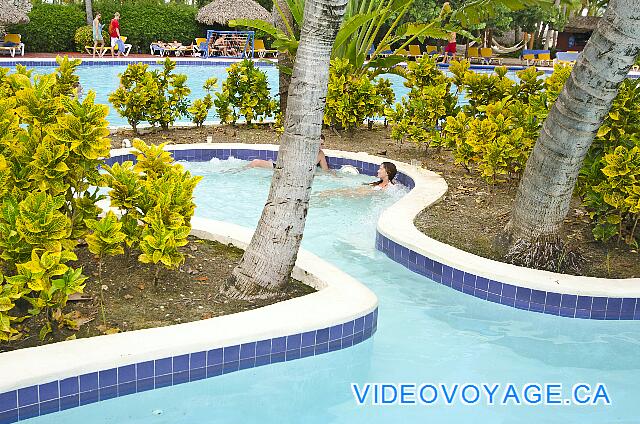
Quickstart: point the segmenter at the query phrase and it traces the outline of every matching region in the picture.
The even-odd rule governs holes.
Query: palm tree
[[[92,0],[85,0],[85,7],[87,24],[92,26],[93,22],[93,21]]]
[[[640,51],[640,2],[636,0],[611,0],[604,15],[579,58],[560,96],[549,113],[533,151],[528,161],[519,187],[510,222],[507,227],[510,247],[506,258],[517,264],[558,271],[562,268],[562,262],[568,259],[559,235],[568,212],[576,180],[583,161],[616,96],[620,84],[626,77]]]
[[[288,104],[278,158],[267,201],[251,242],[229,280],[228,295],[239,298],[268,297],[287,283],[295,262],[303,234],[318,151],[320,147],[320,138],[327,88],[332,47],[345,11],[346,0],[307,0],[304,9],[304,19],[288,97]]]

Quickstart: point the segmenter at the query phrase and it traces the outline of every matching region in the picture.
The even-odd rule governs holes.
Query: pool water
[[[329,195],[329,190],[359,187],[373,177],[320,174],[315,178],[303,247],[336,265],[372,289],[379,298],[378,330],[373,338],[353,347],[323,355],[246,370],[209,379],[113,399],[33,419],[33,423],[201,424],[206,423],[392,423],[396,422],[471,423],[636,423],[638,419],[637,385],[640,380],[640,324],[630,321],[596,321],[565,318],[528,312],[484,301],[448,288],[411,272],[375,250],[375,224],[381,211],[404,193],[367,192],[360,196],[353,192]],[[350,384],[380,383],[483,384],[563,383],[565,396],[575,383],[605,383],[611,406],[569,406],[465,405],[458,401],[452,405],[377,406],[356,404]],[[196,190],[196,215],[252,227],[256,225],[268,192],[272,172],[265,169],[241,170],[244,162],[236,160],[222,161],[188,164],[188,169],[205,177]]]
[[[119,87],[119,76],[127,67],[123,65],[81,66],[76,69],[85,95],[91,90],[96,92],[96,102],[109,105],[110,111],[107,119],[111,126],[119,126],[128,125],[126,119],[120,116],[108,100],[109,95]],[[222,66],[200,65],[176,66],[175,72],[187,75],[187,85],[191,90],[189,97],[190,102],[203,97],[207,94],[202,87],[205,81],[211,77],[216,77],[218,81],[218,88],[213,91],[221,91],[222,83],[226,78],[226,68]],[[278,72],[276,66],[265,66],[259,68],[266,73],[272,96],[276,96],[278,92]],[[396,95],[396,101],[400,101],[401,97],[408,93],[408,88],[403,85],[404,79],[396,75],[382,75],[391,81],[393,89]],[[44,74],[54,72],[56,67],[37,66],[32,68],[37,73]],[[209,112],[208,121],[219,121],[214,106]],[[190,118],[182,117],[175,122],[180,123],[190,122]],[[510,71],[508,75],[512,79],[517,80],[515,73]],[[150,64],[150,69],[161,69],[159,65]],[[461,104],[467,103],[461,95]],[[491,72],[489,71],[477,70],[477,72]]]

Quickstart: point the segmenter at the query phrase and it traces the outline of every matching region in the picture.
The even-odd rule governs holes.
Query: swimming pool
[[[634,422],[636,418],[636,382],[640,376],[640,359],[637,354],[640,337],[635,322],[575,320],[525,312],[466,296],[411,272],[375,250],[375,221],[381,210],[398,198],[381,192],[359,197],[324,196],[322,190],[358,186],[372,177],[336,177],[321,174],[315,181],[303,246],[357,278],[375,292],[379,299],[378,331],[373,339],[348,349],[316,357],[251,369],[210,379],[109,400],[34,419],[33,423],[135,423],[284,422],[336,423],[418,421],[467,423],[476,422]],[[350,383],[454,383],[561,383],[570,388],[575,383],[605,383],[612,400],[611,406],[518,406],[443,404],[404,406],[357,406]],[[255,227],[267,194],[271,173],[262,169],[241,170],[243,162],[236,160],[187,164],[192,171],[205,177],[196,191],[197,216],[229,221],[250,227]]]
[[[109,95],[119,87],[119,76],[127,67],[123,65],[94,65],[90,66],[81,66],[76,69],[85,94],[90,90],[94,90],[96,94],[96,103],[110,105],[110,110],[107,119],[111,126],[123,126],[128,125],[127,121],[116,112],[108,100]],[[211,77],[216,77],[218,81],[218,87],[215,91],[220,91],[222,82],[226,79],[226,66],[198,65],[189,65],[187,66],[177,66],[175,72],[187,74],[187,86],[192,90],[188,98],[193,101],[206,95],[202,87],[205,81]],[[276,66],[261,66],[260,69],[266,73],[272,96],[278,95],[278,72]],[[408,88],[403,85],[404,79],[396,75],[383,75],[391,81],[393,89],[396,95],[396,101],[408,93]],[[55,72],[55,67],[45,66],[27,66],[41,74]],[[214,106],[209,112],[207,121],[219,121]],[[176,123],[186,123],[190,122],[189,118],[182,117]],[[514,71],[509,71],[508,76],[515,80],[516,76]],[[151,64],[150,68],[160,69],[160,65]],[[491,72],[481,69],[476,72]]]

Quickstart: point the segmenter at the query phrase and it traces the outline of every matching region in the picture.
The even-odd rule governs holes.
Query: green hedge
[[[22,40],[26,46],[26,51],[39,52],[66,52],[75,50],[74,39],[75,33],[78,27],[86,24],[86,19],[84,10],[75,5],[67,5],[35,4],[29,14],[30,22],[27,24],[10,26],[8,29],[10,33],[18,33],[22,35]]]
[[[107,30],[111,19],[116,11],[120,12],[121,35],[128,37],[127,43],[133,44],[132,52],[149,52],[149,44],[155,40],[171,41],[176,40],[186,44],[191,44],[195,38],[205,36],[207,27],[195,22],[197,8],[189,6],[152,0],[130,1],[123,4],[116,0],[93,1],[94,16],[98,11],[102,16],[102,22]],[[86,24],[84,8],[76,5],[35,4],[29,15],[31,23],[24,25],[16,25],[9,28],[10,32],[16,32],[22,34],[28,52],[62,52],[75,50],[74,36],[77,29]],[[110,40],[104,39],[107,46]]]
[[[134,45],[132,51],[137,52],[139,46],[141,53],[148,53],[151,42],[159,40],[166,41],[176,40],[185,44],[191,44],[196,37],[202,37],[206,35],[206,27],[196,22],[195,17],[197,13],[197,8],[191,6],[160,3],[152,0],[140,1],[122,4],[118,1],[105,1],[93,2],[94,13],[100,12],[106,29],[108,29],[109,23],[116,11],[120,12],[120,20],[121,34],[128,37],[127,43]]]

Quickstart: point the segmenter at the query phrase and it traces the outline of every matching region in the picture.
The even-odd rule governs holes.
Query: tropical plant
[[[192,121],[198,126],[196,127],[201,127],[206,119],[208,115],[209,111],[213,105],[213,99],[211,95],[211,91],[217,86],[217,78],[213,77],[206,80],[203,87],[207,93],[203,99],[196,99],[193,103],[187,110],[192,117]]]
[[[558,271],[563,265],[573,266],[567,256],[559,233],[570,206],[570,202],[579,171],[591,145],[612,106],[620,85],[625,79],[640,51],[640,3],[633,0],[616,0],[610,2],[606,12],[572,71],[572,75],[549,113],[522,178],[507,231],[510,241],[509,260],[527,266],[535,266]]]
[[[78,28],[75,33],[74,39],[76,51],[81,52],[85,52],[85,46],[93,46],[93,29],[91,24],[89,24]],[[103,40],[109,40],[109,36],[108,32],[102,30]]]
[[[359,127],[365,119],[371,120],[377,117],[384,116],[385,107],[390,107],[393,103],[395,96],[391,88],[389,80],[381,78],[373,82],[368,75],[360,75],[354,72],[355,68],[345,59],[333,59],[331,63],[324,119],[324,123],[335,128],[351,131]]]
[[[222,85],[222,91],[215,93],[214,105],[222,123],[230,123],[235,124],[240,118],[244,118],[248,125],[257,120],[261,122],[277,113],[278,104],[271,96],[266,74],[255,66],[251,60],[244,60],[230,66],[227,70],[227,78]]]

